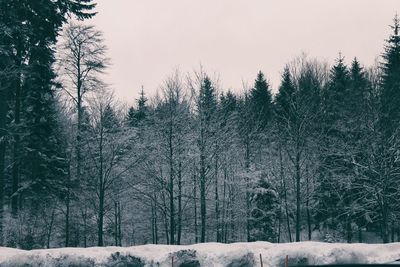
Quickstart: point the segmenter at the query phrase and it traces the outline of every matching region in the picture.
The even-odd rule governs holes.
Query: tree
[[[31,51],[30,61],[30,65],[25,78],[26,83],[23,89],[27,92],[23,103],[28,112],[24,114],[24,132],[26,133],[21,140],[24,145],[23,157],[22,161],[26,162],[22,169],[26,177],[24,188],[21,193],[28,196],[33,194],[35,203],[39,200],[44,200],[48,197],[54,196],[59,197],[64,189],[63,184],[67,174],[66,153],[66,145],[63,141],[63,130],[58,121],[58,117],[55,99],[51,81],[54,74],[50,70],[46,63],[50,61],[45,56],[41,54],[47,51],[41,47],[37,47],[37,51]]]
[[[295,185],[296,213],[296,242],[300,241],[301,221],[301,201],[302,184],[308,170],[305,169],[305,162],[312,160],[315,149],[314,145],[318,142],[319,134],[316,128],[316,123],[320,118],[320,93],[324,83],[324,66],[316,61],[308,60],[303,56],[290,64],[285,70],[282,76],[282,82],[275,103],[275,109],[277,125],[277,133],[279,137],[279,144],[286,153],[292,165],[293,169]],[[307,204],[307,217],[309,232],[309,239],[311,239],[311,217],[309,213],[309,203],[311,195],[307,194],[306,202]],[[306,189],[309,189],[309,180],[307,176],[306,183]]]
[[[168,198],[169,232],[169,244],[180,244],[181,240],[182,226],[182,214],[183,210],[182,203],[182,197],[183,167],[185,163],[185,156],[187,140],[187,133],[190,119],[188,103],[183,92],[183,84],[182,79],[178,71],[164,82],[162,100],[156,107],[155,114],[155,123],[157,136],[159,140],[160,150],[162,157],[161,162],[162,166],[166,166],[165,172],[169,175],[165,183]],[[138,102],[138,114],[144,111],[144,107],[145,99],[143,93],[141,98]],[[137,116],[138,119],[142,116]]]
[[[82,127],[84,100],[85,95],[92,91],[104,87],[98,75],[103,73],[109,62],[105,55],[107,49],[104,44],[104,40],[101,32],[95,29],[94,26],[88,26],[80,24],[75,24],[71,23],[65,30],[63,34],[63,40],[60,46],[59,60],[60,70],[60,74],[63,78],[63,87],[68,95],[72,100],[77,112],[76,157],[76,180],[82,180],[81,165],[82,158],[80,148],[82,145],[81,141],[82,137]]]
[[[68,97],[71,99],[77,113],[76,132],[75,155],[74,165],[76,169],[71,182],[77,181],[79,183],[84,183],[82,174],[83,170],[82,165],[83,160],[81,150],[83,146],[82,140],[84,132],[84,109],[86,97],[88,93],[105,88],[99,76],[104,72],[109,63],[105,54],[107,49],[101,32],[97,30],[92,26],[70,23],[63,33],[63,38],[59,48],[58,60],[59,70],[59,74],[61,78],[62,86]],[[66,207],[67,211],[66,215],[68,223],[70,214],[70,201],[66,201]],[[69,224],[67,224],[65,229],[66,233],[66,244],[69,244]],[[69,200],[70,196],[65,198]]]
[[[347,112],[345,121],[343,122],[346,126],[347,130],[346,150],[349,151],[348,161],[352,163],[349,170],[353,178],[351,182],[350,188],[344,196],[345,208],[345,214],[341,216],[346,223],[345,229],[347,242],[352,242],[353,234],[353,229],[357,226],[359,234],[359,242],[362,238],[360,228],[366,224],[366,220],[364,219],[368,209],[365,201],[361,201],[366,198],[361,197],[363,193],[365,184],[363,183],[364,173],[358,164],[365,165],[365,161],[368,156],[366,152],[368,145],[366,142],[372,134],[369,126],[373,120],[371,116],[372,111],[370,107],[369,100],[371,97],[370,86],[364,70],[356,57],[352,62],[349,75],[349,88],[346,105]]]
[[[349,118],[348,107],[348,103],[350,87],[350,74],[343,57],[340,54],[337,63],[330,69],[329,83],[324,93],[323,105],[324,110],[323,121],[324,135],[321,171],[320,170],[321,180],[321,188],[320,219],[332,229],[340,229],[339,216],[345,211],[337,209],[345,205],[343,196],[345,195],[348,187],[351,183],[352,175],[351,173],[352,165],[347,161],[349,153],[346,146],[349,140],[347,119]]]
[[[262,176],[259,180],[251,195],[251,201],[255,204],[251,211],[251,216],[250,220],[251,224],[251,241],[256,241],[260,240],[264,241],[275,242],[277,235],[275,227],[275,220],[278,215],[279,210],[278,205],[278,195],[276,191],[266,177]]]
[[[137,108],[131,107],[129,108],[127,116],[127,121],[130,126],[135,127],[136,127],[145,120],[148,112],[148,108],[147,103],[148,100],[145,95],[143,87],[142,86],[139,99],[136,100]]]
[[[5,198],[5,191],[6,175],[5,171],[6,161],[5,162],[7,142],[9,133],[7,119],[7,113],[10,109],[8,101],[10,98],[12,90],[9,77],[13,75],[13,70],[14,68],[11,56],[12,55],[10,42],[13,42],[8,33],[12,28],[14,22],[9,16],[9,12],[0,12],[0,84],[0,245],[3,245],[3,224],[4,212],[3,210]],[[0,7],[1,11],[8,10],[3,0]]]
[[[123,130],[121,121],[118,116],[113,101],[112,95],[103,94],[96,97],[90,106],[90,114],[91,122],[89,135],[84,136],[85,146],[84,146],[88,160],[87,164],[90,169],[87,173],[89,179],[86,180],[84,185],[85,191],[89,193],[88,198],[96,215],[97,229],[97,245],[102,247],[105,243],[104,238],[105,219],[107,214],[115,206],[110,202],[118,197],[117,195],[124,187],[123,175],[136,164],[136,159],[130,157],[130,153],[124,153],[128,143],[130,136]]]
[[[264,130],[267,126],[272,116],[272,110],[273,112],[272,103],[272,96],[270,90],[269,85],[265,79],[264,74],[260,71],[257,75],[254,86],[249,93],[249,99],[252,111],[252,113],[255,125],[254,124],[255,129],[260,130]]]
[[[196,117],[196,130],[197,146],[199,157],[199,172],[200,214],[201,223],[200,240],[202,243],[206,241],[206,237],[207,205],[206,199],[207,193],[207,187],[210,177],[212,157],[211,152],[214,146],[215,128],[215,123],[217,107],[217,101],[215,85],[205,73],[201,72],[196,74],[194,80],[189,80],[189,85],[195,97]]]
[[[50,80],[48,80],[53,78],[53,70],[50,68],[53,61],[53,47],[56,41],[60,28],[65,22],[67,16],[74,14],[80,19],[89,18],[95,14],[90,11],[96,6],[87,0],[79,1],[60,0],[51,2],[45,1],[1,1],[1,12],[0,25],[3,33],[0,41],[2,48],[1,54],[11,61],[4,61],[6,69],[3,70],[11,71],[7,77],[2,76],[0,84],[4,85],[9,83],[8,91],[3,100],[12,104],[3,106],[5,107],[1,111],[0,117],[4,118],[5,114],[10,110],[13,110],[13,119],[10,128],[13,138],[12,142],[13,160],[11,205],[14,218],[17,214],[18,208],[22,206],[17,199],[22,199],[19,194],[20,190],[21,174],[24,168],[23,155],[24,152],[21,146],[21,137],[26,135],[24,131],[29,130],[21,119],[26,111],[23,109],[26,98],[31,92],[22,91],[26,84],[26,78],[30,76],[40,77],[39,79],[44,84],[35,83],[38,87],[47,86],[49,91]],[[43,71],[43,73],[28,73],[34,71]],[[43,88],[39,88],[40,94],[44,93]],[[0,162],[4,160],[3,153],[0,153],[2,158]],[[50,104],[51,100],[46,103],[41,103],[44,105]],[[30,86],[29,90],[37,90]],[[43,68],[38,67],[38,62],[42,66]],[[30,132],[27,136],[32,136]],[[4,87],[0,90],[3,92]],[[44,132],[40,134],[48,134]]]
[[[383,60],[381,68],[382,72],[382,82],[381,105],[382,111],[381,124],[387,137],[388,136],[393,135],[395,131],[397,131],[400,115],[400,108],[398,104],[400,99],[400,26],[399,17],[396,15],[394,19],[394,23],[391,27],[393,31],[389,38],[385,47],[385,51],[383,55]]]
[[[400,111],[398,103],[400,99],[400,38],[399,31],[400,25],[398,16],[396,14],[392,28],[393,32],[387,41],[381,67],[382,76],[381,77],[381,86],[380,105],[381,109],[380,116],[380,130],[381,134],[380,151],[380,158],[382,163],[378,169],[378,176],[381,182],[382,187],[380,188],[382,193],[380,201],[380,218],[382,225],[383,240],[385,243],[389,242],[389,224],[392,213],[398,202],[398,196],[397,192],[399,176],[398,175],[399,166],[397,158],[397,154],[399,149],[399,133]]]

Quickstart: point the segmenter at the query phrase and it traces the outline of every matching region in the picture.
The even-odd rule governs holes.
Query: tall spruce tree
[[[399,104],[400,98],[400,30],[400,23],[398,15],[396,15],[393,22],[392,28],[393,32],[388,39],[385,47],[385,51],[383,55],[383,60],[381,68],[382,72],[382,82],[381,105],[382,109],[381,114],[381,118],[382,128],[387,136],[393,135],[398,129],[400,118],[400,108]]]
[[[381,147],[380,160],[382,163],[378,169],[379,174],[376,184],[380,185],[381,199],[379,209],[380,219],[382,231],[382,238],[385,243],[389,242],[389,224],[393,217],[399,202],[398,203],[399,196],[398,192],[399,182],[399,164],[397,158],[400,145],[399,127],[400,123],[400,106],[399,108],[400,94],[400,22],[397,14],[391,27],[393,31],[386,43],[381,70],[382,74],[381,81],[381,105],[380,124],[381,136],[380,149]]]
[[[348,152],[347,161],[351,163],[349,167],[349,172],[352,177],[349,188],[344,192],[345,214],[343,218],[346,223],[345,228],[346,239],[348,243],[352,242],[355,228],[358,230],[358,241],[361,242],[362,238],[361,228],[365,226],[367,222],[365,219],[368,204],[365,197],[363,196],[365,176],[364,171],[358,166],[365,166],[367,157],[368,146],[367,142],[369,133],[370,111],[368,100],[370,95],[368,82],[365,73],[356,57],[352,62],[349,74],[349,87],[346,104],[346,118],[343,123],[346,125],[347,131],[346,145]]]
[[[281,85],[280,85],[278,93],[275,99],[275,111],[277,114],[277,121],[280,123],[285,123],[285,121],[289,119],[292,120],[294,115],[293,112],[294,107],[295,88],[292,79],[290,71],[288,67],[285,67],[282,77]]]
[[[198,142],[199,153],[200,155],[199,166],[200,201],[200,213],[201,221],[200,242],[206,242],[207,216],[207,186],[209,178],[210,168],[210,158],[211,147],[213,146],[215,133],[215,119],[217,108],[217,101],[215,88],[211,80],[208,76],[203,76],[199,82],[201,83],[197,102],[199,131]]]
[[[344,196],[348,194],[347,189],[351,183],[352,174],[351,172],[352,168],[351,164],[348,160],[349,152],[347,149],[347,144],[349,140],[348,118],[350,82],[350,74],[343,57],[340,54],[336,64],[331,68],[330,73],[328,86],[324,92],[323,106],[324,110],[323,119],[323,128],[324,134],[321,171],[320,202],[318,217],[326,228],[325,229],[341,230],[344,226],[340,217],[345,211],[344,207],[349,204]]]
[[[21,191],[22,194],[32,197],[35,204],[42,204],[49,198],[59,197],[64,191],[63,187],[67,172],[66,157],[65,153],[66,145],[63,141],[63,130],[59,124],[54,94],[51,81],[54,75],[48,65],[51,61],[47,57],[53,57],[44,47],[36,47],[31,53],[29,66],[25,80],[24,90],[26,94],[23,104],[27,111],[23,117],[24,125],[23,132],[25,132],[21,141],[24,145],[23,156],[22,160],[25,164],[21,168],[26,178],[24,182],[24,190]]]
[[[249,95],[249,99],[251,104],[252,114],[254,121],[256,129],[260,130],[264,130],[267,126],[272,116],[272,97],[269,85],[265,78],[263,73],[260,71],[257,75],[254,86],[250,91]]]

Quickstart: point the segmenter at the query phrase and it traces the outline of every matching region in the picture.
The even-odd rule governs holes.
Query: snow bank
[[[313,242],[306,242],[279,244],[274,244],[266,242],[254,242],[252,243],[239,243],[229,244],[209,243],[184,246],[152,245],[146,245],[122,248],[116,247],[70,248],[37,250],[27,251],[0,247],[0,266],[39,266],[124,266],[139,267],[152,266],[166,267],[175,266],[196,267],[200,266],[215,267],[243,267],[260,266],[260,253],[265,267],[284,266],[284,259],[288,254],[289,266],[320,264],[349,263],[391,263],[400,258],[400,243],[384,244],[336,244]]]

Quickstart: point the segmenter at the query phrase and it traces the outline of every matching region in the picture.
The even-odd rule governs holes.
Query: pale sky
[[[384,41],[388,36],[394,15],[400,11],[400,0],[395,0],[97,0],[98,15],[87,23],[95,24],[99,30],[104,32],[112,64],[106,79],[113,87],[118,98],[132,104],[142,85],[148,95],[153,95],[164,79],[178,68],[184,73],[199,69],[200,64],[210,74],[218,73],[223,90],[242,90],[242,81],[252,84],[259,70],[263,71],[275,90],[279,85],[281,72],[286,63],[303,52],[309,55],[333,63],[340,51],[349,63],[356,55],[364,65],[371,65],[383,50]]]

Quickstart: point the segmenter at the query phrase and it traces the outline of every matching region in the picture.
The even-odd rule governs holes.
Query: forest
[[[257,72],[253,84],[231,89],[222,88],[219,76],[200,67],[188,74],[176,69],[161,83],[157,93],[149,96],[143,88],[131,88],[141,92],[132,96],[136,104],[131,106],[118,100],[104,78],[112,62],[108,56],[103,33],[86,20],[96,15],[95,4],[90,0],[15,1],[0,0],[0,246],[28,249],[61,247],[128,246],[142,244],[186,244],[210,242],[232,243],[263,240],[277,243],[313,240],[329,242],[400,242],[400,19],[396,14],[392,22],[391,31],[374,66],[364,66],[354,55],[349,65],[340,52],[334,64],[302,54],[288,62],[282,70],[281,81],[277,92],[273,92],[266,73]]]

